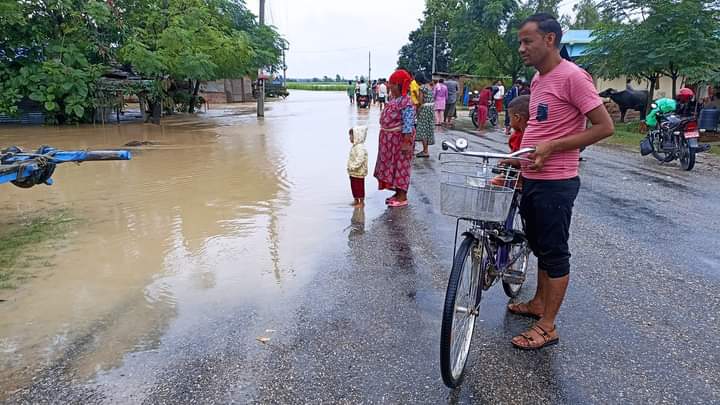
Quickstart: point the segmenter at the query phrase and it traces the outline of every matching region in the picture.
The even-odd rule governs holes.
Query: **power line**
[[[347,48],[343,48],[324,50],[313,50],[297,51],[293,51],[293,53],[302,53],[306,54],[311,53],[309,54],[316,53],[329,53],[349,51],[356,50],[367,50],[371,48],[374,49],[381,49],[388,48],[388,46],[378,48],[376,46],[384,43],[379,43],[363,46]]]

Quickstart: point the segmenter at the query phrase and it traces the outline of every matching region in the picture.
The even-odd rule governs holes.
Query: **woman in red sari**
[[[407,71],[400,69],[393,73],[388,80],[388,89],[392,98],[386,105],[381,114],[380,120],[379,149],[374,175],[378,180],[380,190],[386,189],[395,191],[394,195],[386,200],[386,204],[391,207],[400,207],[408,205],[407,196],[410,181],[415,133],[415,110],[408,92],[412,77]]]

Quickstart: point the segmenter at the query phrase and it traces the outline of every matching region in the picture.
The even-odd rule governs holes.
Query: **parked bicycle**
[[[513,298],[518,295],[526,278],[530,251],[519,213],[520,190],[519,185],[520,171],[513,167],[502,167],[490,163],[505,159],[521,159],[523,155],[534,152],[534,148],[525,148],[509,154],[486,152],[468,152],[466,139],[459,139],[453,143],[445,141],[441,144],[444,151],[450,149],[455,152],[444,152],[440,154],[442,178],[441,185],[441,213],[457,218],[455,235],[454,258],[445,297],[441,330],[440,364],[443,381],[450,388],[456,388],[462,381],[475,325],[480,309],[482,293],[501,280],[506,296]],[[458,232],[462,221],[468,226],[461,236],[462,240],[458,248]]]

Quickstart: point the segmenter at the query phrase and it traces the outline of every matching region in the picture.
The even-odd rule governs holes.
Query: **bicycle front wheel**
[[[466,235],[455,256],[446,293],[441,330],[440,360],[441,372],[444,383],[451,388],[457,387],[462,381],[467,360],[476,320],[479,313],[479,307],[482,291],[482,282],[484,278],[482,264],[486,262],[483,250],[480,255],[473,254],[478,249],[483,249],[478,240],[470,235]]]

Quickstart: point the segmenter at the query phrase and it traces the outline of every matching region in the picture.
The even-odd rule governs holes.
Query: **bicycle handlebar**
[[[451,149],[455,152],[449,153],[440,153],[440,156],[447,154],[458,154],[466,156],[475,157],[486,159],[512,159],[531,160],[520,156],[535,152],[535,147],[527,147],[508,154],[493,152],[472,152],[461,150],[451,143],[443,140],[442,145],[442,149],[445,150]]]

